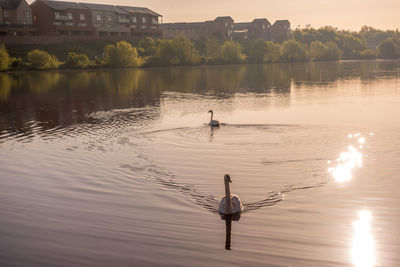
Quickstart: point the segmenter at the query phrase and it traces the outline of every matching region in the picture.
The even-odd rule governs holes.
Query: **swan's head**
[[[224,179],[225,183],[232,183],[231,179],[229,174],[225,174]]]
[[[213,113],[213,110],[210,109],[208,112],[209,113]]]

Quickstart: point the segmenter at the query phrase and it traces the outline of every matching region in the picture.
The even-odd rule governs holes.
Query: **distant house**
[[[94,27],[90,25],[90,11],[85,7],[77,3],[72,2],[43,0],[37,0],[31,4],[33,15],[33,23],[37,28],[39,34],[44,35],[93,35]]]
[[[36,29],[32,25],[32,13],[31,9],[26,0],[0,0],[0,35],[30,35],[35,33]]]
[[[287,20],[277,20],[271,27],[271,39],[275,41],[280,42],[288,40],[288,39],[290,35],[290,22]]]
[[[165,23],[161,25],[162,30],[164,38],[171,38],[182,35],[187,37],[191,39],[196,39],[214,37],[221,40],[231,40],[232,38],[234,20],[228,16],[223,17],[217,17],[214,21],[197,22],[187,23],[183,22],[179,23]]]
[[[234,29],[233,38],[236,40],[244,40],[248,39],[251,40],[260,39],[269,40],[270,38],[270,29],[271,25],[269,21],[267,19],[263,18],[261,19],[255,19],[251,22],[247,22],[235,23],[234,25]]]
[[[120,38],[123,39],[130,39],[133,37],[141,37],[146,36],[161,37],[161,31],[158,26],[160,15],[146,8],[131,7],[125,6],[117,7],[117,6],[101,4],[81,3],[65,1],[41,0],[37,0],[31,4],[33,15],[33,23],[38,29],[39,35],[76,36],[83,36],[80,38],[73,38],[82,40],[89,39],[94,40],[96,36]],[[84,36],[94,36],[90,38]]]
[[[115,6],[109,5],[99,4],[81,3],[79,4],[87,8],[90,12],[91,24],[95,27],[96,31],[96,35],[103,36],[118,36],[130,38],[130,17],[128,12],[122,9]]]
[[[117,6],[121,9],[127,12],[128,16],[130,31],[132,37],[142,37],[146,36],[159,38],[162,37],[162,32],[159,27],[160,19],[161,15],[147,8],[141,7]]]

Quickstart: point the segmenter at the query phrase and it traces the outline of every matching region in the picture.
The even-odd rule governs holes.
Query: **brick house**
[[[122,9],[128,13],[129,24],[131,36],[135,38],[136,37],[142,37],[146,36],[159,38],[162,37],[162,32],[159,26],[160,20],[161,15],[147,8],[142,7],[138,7],[118,6],[118,8]]]
[[[43,0],[36,0],[31,6],[33,14],[33,23],[37,28],[39,34],[44,35],[93,35],[94,31],[94,27],[90,25],[90,11],[85,7],[77,3],[72,2]]]
[[[87,8],[90,12],[90,16],[91,20],[90,25],[93,25],[95,28],[95,34],[101,36],[118,36],[128,38],[130,38],[130,18],[129,13],[122,9],[115,6],[109,5],[99,4],[81,3],[79,4]]]
[[[269,40],[270,38],[270,29],[271,25],[269,21],[267,19],[263,18],[264,19],[255,19],[251,22],[246,22],[236,23],[234,24],[234,28],[233,39],[236,40],[253,40],[260,39]]]
[[[232,38],[234,20],[230,17],[226,16],[224,17],[218,17],[212,21],[199,22],[187,23],[184,22],[180,23],[165,23],[161,25],[162,30],[164,38],[172,38],[181,35],[185,36],[191,39],[197,39],[204,38],[215,37],[220,40],[231,40]]]
[[[26,0],[0,0],[0,35],[31,35],[35,33],[36,29],[32,25],[32,13],[31,9]]]
[[[282,42],[288,40],[290,35],[290,22],[287,20],[277,20],[271,27],[271,39],[278,42]]]

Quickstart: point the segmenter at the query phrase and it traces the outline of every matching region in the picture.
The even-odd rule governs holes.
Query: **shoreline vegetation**
[[[294,30],[289,40],[279,43],[264,40],[230,41],[221,41],[214,38],[210,38],[193,41],[183,36],[176,37],[172,39],[153,39],[147,37],[139,41],[133,42],[120,41],[114,44],[102,42],[78,43],[70,43],[55,45],[31,45],[7,46],[0,44],[0,71],[41,70],[74,69],[119,68],[174,66],[212,65],[221,65],[255,63],[275,63],[348,60],[391,59],[400,58],[400,33],[396,31],[384,31],[365,26],[358,32],[344,31],[329,26],[318,29],[311,28]]]

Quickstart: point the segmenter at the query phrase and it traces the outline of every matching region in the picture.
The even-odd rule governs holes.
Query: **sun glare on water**
[[[346,151],[342,152],[336,160],[337,165],[333,167],[328,167],[329,174],[330,172],[337,182],[345,182],[351,180],[352,176],[352,172],[357,166],[358,168],[362,167],[362,163],[363,155],[361,151],[366,141],[364,137],[363,138],[359,132],[355,134],[348,134],[348,138],[353,140],[353,144],[348,146]],[[328,161],[328,165],[332,163],[332,161]]]
[[[358,213],[359,219],[358,221],[353,222],[354,234],[352,242],[352,251],[351,255],[352,257],[352,261],[355,267],[371,267],[375,265],[375,253],[374,242],[373,237],[371,233],[371,224],[372,214],[368,211],[365,210]]]

